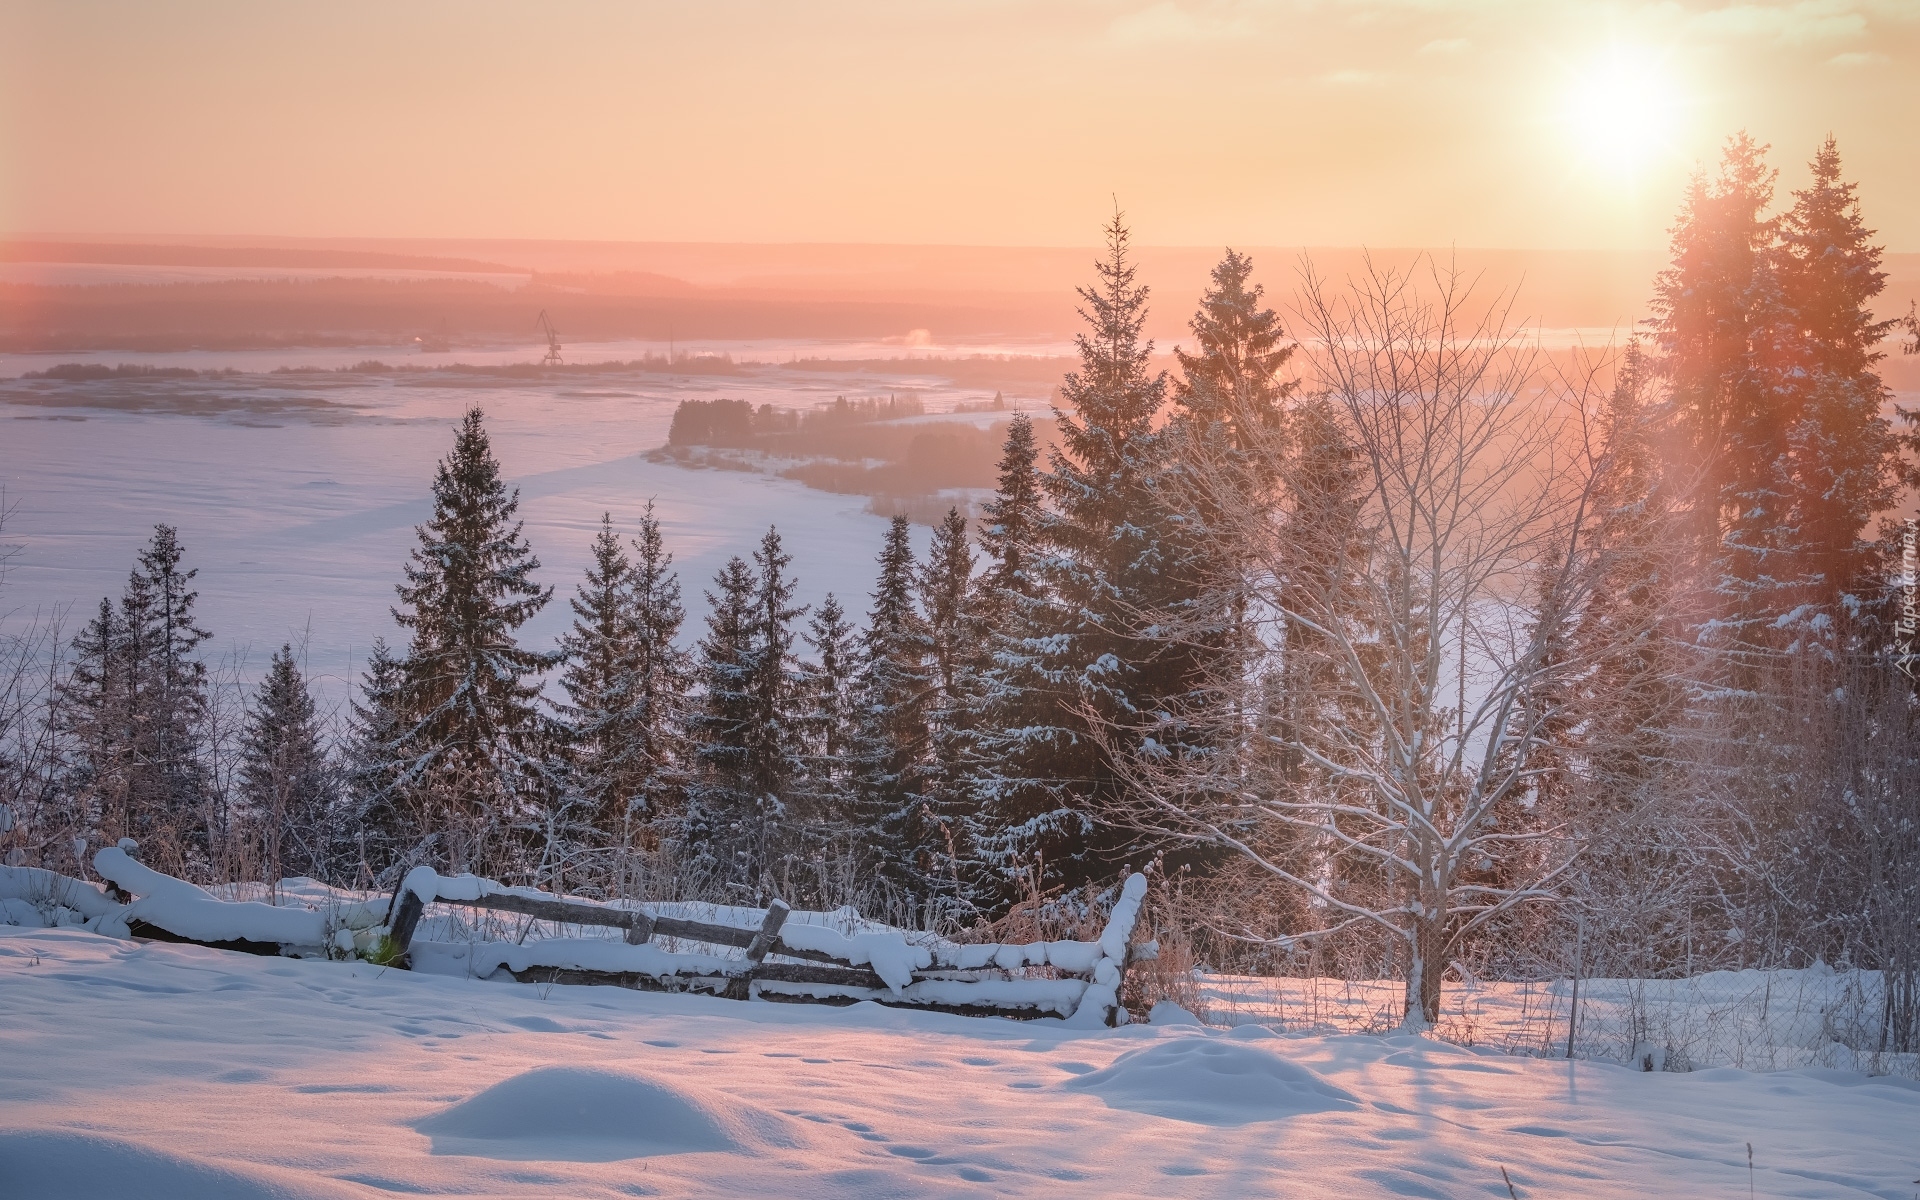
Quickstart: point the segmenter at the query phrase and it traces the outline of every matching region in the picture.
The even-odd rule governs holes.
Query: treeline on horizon
[[[459,426],[398,592],[396,643],[377,645],[344,731],[323,729],[290,648],[277,654],[239,729],[216,730],[178,535],[161,525],[117,605],[107,600],[6,732],[14,860],[80,871],[85,848],[132,836],[153,864],[205,879],[305,874],[348,886],[386,887],[416,862],[585,894],[856,907],[905,925],[948,930],[1084,910],[1128,867],[1154,873],[1157,933],[1218,966],[1404,979],[1409,1020],[1435,1020],[1444,973],[1523,978],[1568,970],[1636,977],[1825,960],[1887,971],[1882,1048],[1920,1050],[1920,736],[1910,527],[1887,520],[1920,490],[1920,413],[1888,423],[1879,347],[1903,328],[1920,350],[1920,322],[1875,316],[1885,273],[1831,140],[1778,211],[1764,149],[1741,135],[1685,196],[1646,337],[1577,371],[1500,324],[1502,307],[1438,265],[1304,284],[1288,329],[1232,250],[1215,267],[1174,372],[1153,370],[1126,228],[1116,213],[1095,282],[1080,292],[1087,323],[1045,455],[1024,416],[1008,422],[993,497],[974,524],[953,511],[916,558],[904,517],[890,522],[865,603],[795,604],[795,567],[774,528],[707,582],[705,627],[688,631],[671,548],[649,506],[631,528],[604,522],[557,648],[523,647],[515,632],[551,599],[476,409]],[[690,424],[760,419],[709,405]]]
[[[776,338],[860,339],[892,336],[913,328],[935,328],[948,338],[1043,335],[1059,328],[1068,315],[1053,298],[996,297],[991,306],[965,298],[883,299],[716,289],[633,295],[533,284],[514,291],[479,281],[326,278],[306,280],[241,280],[154,284],[47,285],[0,283],[0,353],[48,353],[111,350],[132,352],[383,344],[397,344],[422,334],[534,341],[536,313],[554,309],[564,339],[733,340]]]

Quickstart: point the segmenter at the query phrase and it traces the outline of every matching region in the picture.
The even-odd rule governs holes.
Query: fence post
[[[404,877],[396,890],[394,902],[390,904],[385,964],[410,969],[408,950],[411,940],[424,909],[424,903],[416,891],[408,887]]]
[[[760,928],[746,948],[745,955],[748,966],[742,974],[729,981],[725,994],[729,999],[748,1000],[752,975],[778,939],[779,932],[791,910],[785,902],[776,898],[770,902]]]

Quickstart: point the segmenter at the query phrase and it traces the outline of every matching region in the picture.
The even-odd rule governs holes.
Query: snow
[[[63,908],[71,910],[85,918],[102,917],[121,907],[96,886],[39,868],[0,866],[0,898],[19,903],[28,908]]]
[[[796,1139],[783,1135],[784,1120],[679,1080],[668,1080],[640,1071],[554,1066],[519,1073],[413,1125],[432,1139],[432,1153],[527,1161],[604,1162],[666,1154],[742,1151],[754,1145],[792,1145]]]
[[[1920,1126],[1920,1086],[1833,1069],[1645,1073],[1610,1063],[1523,1058],[1411,1036],[1309,1035],[1143,1024],[1075,1031],[1056,1020],[1018,1022],[876,1007],[751,1003],[613,988],[525,985],[105,938],[80,929],[0,929],[0,1195],[324,1199],[421,1194],[609,1200],[637,1195],[926,1197],[1505,1196],[1504,1165],[1520,1197],[1747,1196],[1750,1141],[1755,1197],[1911,1197],[1913,1129]]]
[[[641,974],[659,978],[695,974],[717,976],[741,964],[716,956],[667,952],[652,944],[633,946],[612,938],[591,937],[583,938],[546,938],[519,944],[502,941],[477,941],[461,943],[416,940],[410,944],[409,959],[416,971],[487,978],[502,966],[517,973],[538,967]]]
[[[321,950],[332,943],[334,930],[327,914],[317,910],[279,906],[253,901],[225,901],[190,883],[160,873],[137,862],[116,845],[99,850],[92,861],[96,873],[139,898],[118,916],[123,928],[141,920],[181,936],[208,942],[242,940]]]
[[[1116,1011],[1122,970],[1125,966],[1130,938],[1147,888],[1146,876],[1135,872],[1127,878],[1097,944],[1101,957],[1093,966],[1091,983],[1069,1022],[1079,1028],[1105,1024]]]
[[[200,1159],[127,1139],[82,1132],[34,1129],[0,1130],[0,1177],[8,1196],[98,1198],[140,1197],[144,1200],[345,1200],[366,1195],[365,1190],[329,1180],[303,1177],[300,1173]]]
[[[1113,1108],[1205,1125],[1235,1126],[1321,1112],[1351,1111],[1359,1107],[1354,1096],[1264,1047],[1218,1038],[1194,1037],[1165,1041],[1125,1053],[1106,1068],[1067,1082],[1064,1087],[1094,1094]]]
[[[1869,1068],[1910,1078],[1920,1077],[1920,1055],[1876,1053],[1883,988],[1878,972],[1816,967],[1810,969],[1719,971],[1678,979],[1582,979],[1575,1056],[1639,1065],[1651,1054],[1656,1069],[1695,1070],[1717,1067],[1769,1070],[1812,1067]],[[1347,981],[1305,978],[1262,978],[1202,974],[1197,989],[1205,1017],[1215,1024],[1266,1023],[1302,1032],[1385,1033],[1403,1020],[1404,984],[1397,980]],[[1564,979],[1535,982],[1445,982],[1437,1029],[1446,1040],[1513,1053],[1553,1057],[1564,1056],[1572,1001],[1571,981]]]
[[[890,931],[859,932],[849,936],[824,926],[802,924],[793,926],[782,925],[781,941],[794,948],[827,953],[858,966],[868,965],[896,995],[911,983],[913,971],[928,968],[933,962],[932,952],[925,946],[909,944],[902,933]]]

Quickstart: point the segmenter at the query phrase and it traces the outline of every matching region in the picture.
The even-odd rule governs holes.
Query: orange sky
[[[0,233],[211,234],[1087,245],[1117,193],[1143,243],[1658,248],[1690,167],[1739,126],[1772,143],[1784,186],[1798,186],[1816,142],[1831,130],[1889,249],[1920,248],[1920,0],[1800,0],[1712,3],[1564,0],[1129,0],[889,0],[512,3],[108,3],[103,0],[0,0]]]

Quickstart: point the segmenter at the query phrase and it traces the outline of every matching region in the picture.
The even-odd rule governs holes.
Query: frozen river
[[[341,699],[375,636],[397,634],[388,610],[418,523],[428,517],[433,464],[449,449],[454,422],[472,404],[485,408],[496,454],[520,496],[528,536],[556,598],[522,633],[528,644],[550,645],[570,619],[567,604],[603,511],[628,528],[652,499],[679,569],[694,637],[706,606],[701,593],[728,556],[747,553],[770,524],[781,529],[807,603],[836,591],[851,610],[863,612],[884,525],[860,496],[832,495],[757,473],[687,469],[648,458],[665,441],[674,407],[684,398],[726,396],[801,408],[831,398],[915,390],[933,411],[990,397],[993,391],[954,386],[927,363],[847,370],[750,367],[730,375],[649,373],[503,378],[416,373],[263,375],[262,352],[106,356],[206,369],[230,366],[252,373],[209,380],[120,379],[88,383],[0,382],[0,482],[12,511],[3,539],[20,548],[0,591],[0,618],[10,630],[64,609],[69,636],[104,595],[116,596],[156,521],[177,525],[198,575],[199,618],[214,634],[213,657],[242,656],[256,671],[284,640],[306,645],[310,672],[330,701]],[[280,356],[311,366],[372,357],[375,352],[337,350]],[[0,374],[49,365],[9,355]]]

